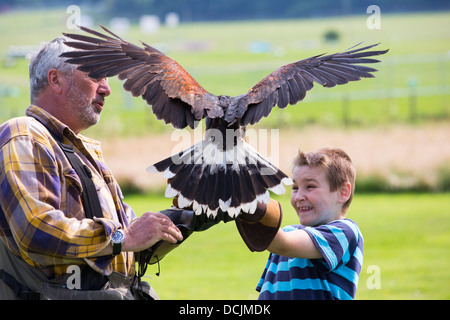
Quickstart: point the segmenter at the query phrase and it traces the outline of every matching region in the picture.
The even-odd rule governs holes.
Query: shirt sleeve
[[[55,263],[55,258],[60,261],[88,257],[104,249],[108,244],[108,234],[118,227],[113,224],[100,220],[70,218],[60,209],[61,189],[61,179],[52,147],[44,142],[38,141],[27,135],[19,135],[11,140],[0,149],[0,164],[2,169],[0,173],[1,189],[0,201],[3,214],[0,219],[4,219],[1,223],[3,229],[6,224],[9,230],[2,230],[2,232],[12,237],[20,250],[24,252],[37,263],[44,265]]]
[[[331,271],[342,265],[344,265],[349,262],[358,245],[358,240],[360,236],[359,230],[356,225],[350,219],[345,219],[343,220],[337,220],[327,224],[316,227],[307,227],[304,229],[309,235],[317,248],[323,256],[323,259],[315,259],[311,260],[314,265],[320,269],[327,272]]]

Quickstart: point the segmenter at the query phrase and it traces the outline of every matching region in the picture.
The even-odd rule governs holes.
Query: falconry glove
[[[266,250],[273,240],[277,233],[282,221],[282,209],[280,204],[277,200],[270,199],[268,204],[258,202],[255,214],[241,213],[235,221],[238,230],[242,238],[250,250],[259,252]]]
[[[164,210],[160,212],[170,218],[172,222],[176,225],[183,235],[183,240],[176,243],[171,243],[164,240],[159,241],[151,247],[136,254],[139,265],[139,276],[144,276],[147,265],[157,263],[161,260],[171,251],[176,248],[190,236],[193,232],[200,231],[204,231],[217,224],[221,221],[228,222],[234,220],[228,216],[226,212],[219,212],[215,217],[203,215],[196,215],[193,210],[181,209],[174,206],[172,208]]]

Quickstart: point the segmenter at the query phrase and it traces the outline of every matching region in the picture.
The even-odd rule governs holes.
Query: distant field
[[[330,89],[316,88],[298,105],[274,114],[260,123],[262,127],[281,128],[303,126],[313,123],[329,126],[371,126],[380,124],[416,121],[441,121],[450,119],[450,106],[448,99],[450,86],[448,76],[450,65],[448,53],[450,12],[442,13],[398,15],[382,15],[381,30],[369,30],[366,26],[366,15],[348,17],[315,19],[221,23],[196,23],[182,24],[176,29],[161,28],[157,35],[141,35],[136,25],[132,26],[129,34],[123,37],[135,43],[142,40],[163,50],[182,65],[211,93],[235,95],[244,93],[269,73],[282,65],[321,53],[341,51],[361,42],[365,45],[380,42],[379,48],[390,50],[375,67],[379,70],[375,78]],[[140,98],[132,99],[128,93],[123,93],[120,82],[113,78],[110,83],[114,93],[108,98],[101,124],[89,130],[92,136],[107,137],[112,134],[131,135],[171,130],[160,121],[156,121],[149,108]],[[65,25],[66,13],[63,9],[50,11],[22,12],[0,15],[0,29],[4,31],[0,48],[0,59],[4,59],[7,49],[14,45],[35,45],[68,31]],[[1,99],[0,121],[22,113],[28,102],[28,81],[27,62],[19,59],[8,69],[3,62],[0,67],[0,88],[10,94]],[[324,34],[331,29],[337,31],[340,37],[338,42],[329,43],[324,40]],[[418,110],[410,110],[415,102]],[[419,96],[414,103],[414,95]]]
[[[390,183],[400,177],[400,183],[413,181],[413,189],[430,190],[444,190],[435,183],[435,176],[442,177],[443,185],[450,185],[450,171],[445,164],[448,158],[447,146],[441,142],[446,134],[445,128],[450,121],[449,82],[450,59],[448,54],[450,39],[450,12],[400,15],[382,15],[381,30],[369,30],[366,26],[367,15],[334,18],[208,23],[183,23],[176,29],[162,27],[156,35],[142,35],[134,24],[125,38],[136,43],[141,40],[156,46],[178,61],[208,90],[216,94],[243,94],[266,75],[282,65],[320,53],[341,51],[362,41],[366,44],[381,43],[378,47],[391,49],[375,67],[379,69],[374,79],[368,79],[329,89],[316,86],[300,104],[281,110],[275,108],[269,117],[262,120],[254,128],[281,130],[281,136],[293,137],[300,136],[299,141],[292,144],[291,148],[315,146],[309,140],[330,144],[322,132],[341,137],[341,141],[329,138],[336,145],[340,145],[358,153],[372,145],[378,154],[362,161],[373,164],[373,158],[402,152],[393,168],[389,163],[380,170],[385,161],[380,162],[364,185],[369,186],[374,183]],[[142,176],[132,171],[134,167],[140,172],[153,162],[169,155],[166,148],[155,147],[154,143],[165,141],[174,130],[155,117],[141,98],[133,98],[123,90],[120,82],[114,78],[109,81],[113,92],[107,99],[101,123],[83,133],[101,140],[117,175],[124,177],[121,181],[133,183]],[[2,35],[0,53],[0,122],[14,116],[22,115],[29,102],[27,61],[18,58],[7,66],[5,55],[12,46],[36,45],[44,40],[50,40],[64,32],[72,32],[65,26],[66,8],[48,11],[19,12],[0,15],[0,30],[9,30]],[[123,155],[131,153],[141,157],[138,167],[123,166]],[[334,29],[340,37],[338,42],[331,43],[324,41],[324,33]],[[346,139],[347,134],[376,140]],[[390,139],[387,133],[391,130],[396,132],[395,139]],[[420,159],[425,166],[411,168]],[[427,140],[420,135],[425,128]],[[438,130],[434,136],[430,129],[434,127]],[[399,128],[405,128],[403,138]],[[117,145],[127,148],[124,153]],[[106,21],[97,21],[108,26]],[[385,139],[381,144],[379,136]]]
[[[320,125],[279,130],[262,128],[260,130],[248,129],[249,143],[286,173],[290,174],[292,161],[298,149],[309,151],[325,146],[334,146],[344,149],[351,157],[357,170],[358,190],[366,192],[385,191],[450,191],[450,145],[447,140],[450,135],[450,126],[445,122],[418,124],[403,124],[344,128],[331,126],[327,127]],[[110,139],[101,139],[105,159],[124,189],[129,187],[145,190],[162,188],[166,183],[166,179],[160,174],[151,174],[145,171],[148,166],[185,149],[204,138],[201,129],[193,131],[185,129],[158,134],[149,134],[124,138],[112,133]]]
[[[365,240],[363,268],[361,274],[356,298],[361,300],[368,299],[450,299],[449,287],[450,277],[447,269],[450,262],[449,248],[450,244],[450,222],[449,218],[450,198],[447,194],[397,194],[361,195],[357,194],[347,216],[357,222],[361,229]],[[221,223],[206,231],[194,234],[183,244],[160,262],[160,277],[155,275],[158,270],[157,265],[151,265],[146,273],[152,279],[147,279],[154,287],[162,299],[257,299],[257,293],[254,289],[264,268],[268,253],[251,253],[241,239],[233,221],[226,224]],[[156,196],[129,196],[124,199],[139,213],[151,210],[161,210],[170,206],[170,200]],[[282,225],[299,223],[295,213],[289,206],[289,190],[286,195],[278,199],[283,205],[284,219]]]

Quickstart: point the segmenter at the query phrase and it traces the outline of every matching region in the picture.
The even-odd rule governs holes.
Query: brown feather
[[[225,120],[231,122],[237,118],[243,118],[242,125],[253,124],[257,122],[264,116],[268,116],[267,112],[256,112],[255,108],[262,108],[266,111],[269,104],[262,103],[265,99],[269,99],[273,100],[272,94],[277,95],[277,103],[279,108],[284,108],[289,104],[293,105],[304,99],[307,91],[311,90],[314,82],[326,87],[332,87],[350,82],[359,80],[364,77],[370,78],[374,76],[370,73],[378,70],[369,67],[361,66],[358,64],[373,63],[379,62],[379,60],[366,58],[378,55],[384,54],[389,50],[373,51],[364,51],[376,46],[372,45],[364,47],[330,55],[319,55],[290,64],[284,66],[276,70],[263,79],[243,96],[235,97],[238,102],[233,105],[235,107],[226,109]]]
[[[192,117],[186,116],[187,112],[192,112],[195,119],[200,120],[207,115],[215,117],[223,116],[223,110],[218,104],[218,98],[208,92],[185,70],[179,64],[156,49],[144,43],[144,49],[125,41],[107,29],[102,27],[111,37],[82,26],[82,30],[98,37],[96,38],[89,36],[74,34],[64,34],[69,38],[77,41],[67,41],[66,45],[83,51],[68,52],[61,55],[68,58],[67,62],[81,65],[77,69],[88,73],[92,77],[96,78],[109,77],[118,75],[120,80],[125,80],[124,89],[131,92],[133,96],[141,96],[147,103],[152,105],[158,119],[163,119],[166,123],[170,123],[176,128],[182,128],[187,125],[193,126]],[[154,81],[159,83],[158,87],[153,85]]]

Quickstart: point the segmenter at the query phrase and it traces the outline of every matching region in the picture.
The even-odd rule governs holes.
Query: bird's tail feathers
[[[191,207],[197,214],[204,214],[215,217],[219,210],[227,212],[230,217],[235,218],[242,212],[254,214],[258,202],[268,203],[270,199],[270,191],[279,194],[285,193],[285,185],[291,185],[293,181],[284,173],[273,165],[242,139],[240,139],[234,148],[227,150],[221,150],[219,146],[208,140],[204,140],[189,148],[173,156],[163,160],[148,168],[147,171],[154,173],[159,172],[169,180],[165,195],[168,199],[176,197],[179,208]]]

